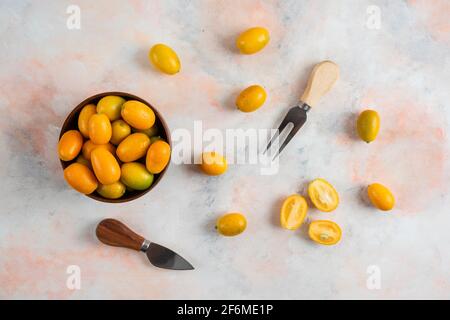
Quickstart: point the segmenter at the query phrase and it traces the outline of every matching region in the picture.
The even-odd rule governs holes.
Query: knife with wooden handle
[[[160,268],[176,270],[192,270],[195,268],[181,256],[169,249],[153,242],[151,242],[133,231],[120,221],[113,219],[105,219],[98,224],[96,230],[96,237],[103,243],[112,246],[121,247],[144,252],[147,256],[150,262],[155,266]]]
[[[315,106],[322,97],[332,88],[339,77],[339,68],[337,64],[331,61],[324,61],[316,64],[311,73],[306,87],[301,97],[298,105],[290,108],[288,112],[282,121],[277,130],[269,142],[264,152],[267,152],[276,140],[289,123],[293,124],[292,128],[289,132],[275,155],[274,159],[276,158],[305,123],[307,120],[307,114],[310,109]]]

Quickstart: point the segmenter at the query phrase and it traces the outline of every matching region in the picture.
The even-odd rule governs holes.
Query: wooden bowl
[[[73,109],[66,119],[62,127],[59,138],[67,131],[73,129],[78,130],[78,117],[83,107],[89,104],[94,104],[96,105],[101,98],[112,95],[116,96],[120,96],[127,100],[137,100],[147,105],[154,111],[156,119],[155,123],[158,127],[159,131],[158,135],[160,136],[172,147],[170,136],[170,132],[166,123],[160,113],[149,103],[141,98],[128,93],[120,92],[107,92],[103,93],[100,93],[86,99]],[[154,175],[154,179],[152,184],[148,189],[141,191],[136,190],[131,192],[127,190],[125,194],[120,199],[108,199],[101,196],[96,192],[85,196],[102,202],[113,203],[121,203],[131,201],[141,197],[152,190],[162,179],[170,164],[170,160],[165,169],[159,174]],[[76,158],[72,161],[60,161],[63,169],[64,169],[72,163],[76,161]]]

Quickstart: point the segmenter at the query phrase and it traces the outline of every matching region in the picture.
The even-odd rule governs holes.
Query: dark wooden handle
[[[141,236],[137,234],[120,221],[113,219],[106,219],[101,221],[98,225],[96,229],[96,235],[99,240],[103,243],[109,245],[119,247],[123,247],[139,251],[145,239]]]

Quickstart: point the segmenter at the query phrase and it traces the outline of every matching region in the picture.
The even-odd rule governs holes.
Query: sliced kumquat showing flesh
[[[299,195],[295,194],[288,197],[283,203],[280,214],[280,218],[281,226],[286,229],[291,230],[295,230],[299,228],[302,224],[306,216],[308,208],[308,205],[304,197]]]
[[[339,196],[337,192],[333,186],[324,179],[315,179],[309,184],[308,189],[308,194],[312,202],[317,209],[321,211],[328,212],[332,211],[336,209],[339,203]]]
[[[308,233],[310,238],[317,243],[324,245],[333,245],[339,242],[341,238],[342,234],[341,228],[335,222],[326,220],[318,220],[313,222],[309,225],[309,229]]]

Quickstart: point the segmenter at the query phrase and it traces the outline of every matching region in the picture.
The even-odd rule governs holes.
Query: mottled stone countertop
[[[450,173],[449,160],[450,9],[448,0],[370,1],[304,1],[290,0],[268,1],[158,1],[128,0],[18,1],[8,0],[0,2],[0,197],[0,298],[80,299],[85,298],[207,299],[384,298],[450,298]],[[328,58],[340,65],[341,77],[334,89],[310,113],[309,120],[281,156],[279,171],[274,175],[262,175],[255,165],[231,165],[226,175],[210,178],[186,165],[172,165],[161,183],[149,194],[131,203],[115,205],[96,202],[67,187],[55,149],[62,122],[73,107],[90,95],[106,91],[126,91],[148,100],[163,114],[172,131],[183,127],[191,131],[195,120],[203,120],[203,128],[271,128],[298,99],[313,65]],[[336,211],[325,214],[311,208],[308,219],[330,219],[340,224],[344,236],[338,246],[322,247],[308,240],[306,226],[292,233],[279,227],[278,216],[282,199],[295,192],[303,193],[306,182],[318,177],[327,178],[339,191],[341,202]],[[197,267],[193,272],[173,272],[150,267],[144,255],[100,244],[94,234],[95,225],[105,216],[120,219],[140,233],[179,252]],[[261,52],[250,57],[237,54],[233,45],[237,33],[256,24],[270,29],[271,43]],[[183,71],[175,76],[163,76],[148,63],[147,52],[157,42],[167,43],[179,53]],[[368,145],[355,138],[354,121],[358,113],[368,107],[378,110],[383,124],[377,141]],[[245,115],[232,107],[236,93],[253,82],[264,86],[269,96],[265,105],[255,113]],[[362,194],[367,184],[377,181],[388,185],[396,195],[397,207],[387,214],[369,207]],[[223,238],[212,228],[217,217],[229,211],[242,211],[248,218],[248,230],[236,238]],[[81,273],[81,289],[67,288],[68,266],[78,266]],[[80,7],[81,29],[67,28],[69,4]]]

